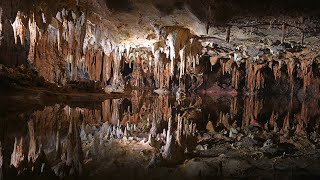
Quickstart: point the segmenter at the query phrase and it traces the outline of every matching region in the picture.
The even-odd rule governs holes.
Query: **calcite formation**
[[[207,71],[207,56],[212,69],[216,65],[222,72],[221,77],[231,78],[231,83],[227,85],[239,91],[245,90],[251,93],[263,90],[270,79],[265,77],[270,68],[276,81],[280,81],[287,76],[293,92],[296,79],[303,79],[303,87],[305,92],[314,77],[311,65],[318,62],[313,61],[317,56],[317,52],[311,52],[309,47],[301,47],[295,44],[290,44],[283,40],[282,44],[271,44],[267,42],[256,42],[248,45],[244,42],[228,42],[223,42],[217,37],[210,37],[208,33],[208,27],[199,21],[189,13],[181,22],[185,26],[160,24],[156,23],[145,25],[150,27],[142,39],[139,32],[135,40],[131,36],[125,37],[122,26],[135,26],[131,23],[118,25],[111,11],[107,14],[103,13],[98,10],[95,14],[91,9],[66,7],[50,11],[43,10],[46,4],[37,4],[38,11],[33,10],[29,15],[21,9],[17,10],[14,22],[11,24],[14,42],[23,46],[28,52],[28,64],[32,65],[47,81],[61,85],[65,85],[71,81],[90,81],[101,82],[106,93],[115,92],[122,92],[129,86],[135,88],[144,87],[155,88],[157,92],[162,93],[173,90],[178,87],[180,91],[193,91],[200,88],[211,88],[204,84],[213,81],[205,76],[211,73]],[[3,8],[0,8],[0,38],[3,33]],[[227,32],[231,38],[236,25],[228,25]],[[87,5],[86,1],[74,3],[75,6]],[[191,20],[196,22],[192,25],[186,24]],[[271,30],[277,26],[273,23]],[[105,20],[106,16],[111,20]],[[310,26],[315,23],[310,22]],[[248,29],[252,28],[248,24]]]

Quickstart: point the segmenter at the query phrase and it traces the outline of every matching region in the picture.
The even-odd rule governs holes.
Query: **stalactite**
[[[103,62],[104,66],[103,75],[103,79],[106,83],[111,77],[111,73],[112,65],[113,60],[111,59],[114,57],[106,54],[104,54],[104,59],[103,57],[104,64]]]
[[[29,20],[29,24],[30,40],[30,47],[29,52],[28,59],[31,64],[34,63],[35,58],[36,44],[37,43],[39,39],[38,40],[39,36],[39,30],[37,26],[36,22],[34,18],[34,14]]]
[[[216,65],[219,59],[217,58],[219,57],[213,56],[211,57],[210,58],[210,62],[212,66]]]
[[[23,23],[22,22],[23,15],[22,15],[20,11],[19,12],[18,10],[17,15],[13,24],[12,25],[13,30],[14,34],[15,44],[17,44],[18,40],[18,36],[20,39],[21,45],[24,45],[25,31],[25,27]]]
[[[311,68],[312,61],[306,60],[302,60],[300,61],[301,65],[301,70],[300,77],[303,78],[303,89],[305,93],[307,88],[310,85],[312,76],[312,66]]]
[[[246,64],[246,85],[248,89],[251,92],[255,92],[253,91],[258,90],[264,87],[264,77],[261,71],[261,69],[265,67],[267,65],[263,64],[254,64],[247,61]]]
[[[239,87],[240,72],[235,65],[232,70],[232,87],[236,89],[240,88]]]
[[[222,70],[223,75],[226,73],[231,74],[233,62],[234,62],[233,59],[228,59],[227,61],[221,60]]]
[[[180,72],[180,78],[182,78],[182,77],[185,73],[185,69],[186,61],[185,63],[186,59],[185,54],[185,48],[187,47],[182,48],[179,52],[180,60],[180,68],[179,66]]]
[[[279,80],[281,77],[281,66],[280,66],[277,64],[276,64],[271,68],[273,68],[273,72],[275,79],[275,80]]]
[[[289,82],[291,86],[291,88],[293,88],[294,82],[293,75],[294,69],[296,66],[295,61],[294,63],[294,59],[289,59],[287,62],[287,71],[289,78]]]
[[[102,62],[103,60],[102,53],[99,49],[96,53],[95,58],[96,63],[95,64],[95,78],[92,80],[100,81],[100,77],[102,70]]]

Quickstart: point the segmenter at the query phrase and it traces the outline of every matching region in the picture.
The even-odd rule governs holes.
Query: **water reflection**
[[[320,114],[318,100],[312,99],[301,101],[288,97],[257,97],[253,96],[241,97],[225,97],[196,96],[188,97],[180,101],[176,101],[175,97],[167,96],[157,96],[150,93],[142,93],[134,91],[131,98],[113,99],[107,99],[98,106],[87,108],[58,104],[33,112],[29,117],[24,129],[18,132],[8,132],[2,139],[7,146],[2,146],[4,157],[1,153],[1,163],[6,175],[29,174],[37,175],[41,174],[63,176],[97,173],[98,164],[102,161],[108,159],[109,165],[116,163],[112,156],[126,156],[127,147],[138,150],[135,156],[133,149],[130,155],[130,159],[124,159],[122,164],[136,162],[140,165],[156,166],[159,161],[165,162],[169,164],[181,163],[187,156],[187,154],[199,149],[199,143],[202,149],[207,149],[208,145],[203,146],[204,140],[219,134],[223,138],[233,142],[237,142],[248,136],[255,140],[260,139],[262,143],[272,141],[276,144],[287,143],[293,144],[297,148],[309,147],[313,145],[318,145],[319,137],[319,120]],[[115,152],[121,151],[120,155]],[[106,164],[104,168],[109,168]]]

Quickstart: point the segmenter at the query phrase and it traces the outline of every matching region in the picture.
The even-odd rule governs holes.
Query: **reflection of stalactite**
[[[220,123],[228,130],[230,130],[229,118],[229,114],[225,114],[222,112],[220,112],[219,117],[219,123]]]
[[[167,160],[171,159],[173,154],[172,153],[173,144],[174,142],[173,143],[172,127],[172,122],[171,117],[168,121],[168,128],[166,136],[166,142],[163,148],[163,150],[162,157]]]
[[[286,136],[288,136],[290,129],[290,113],[288,112],[284,119],[283,124],[283,126],[280,132],[281,133],[285,135]]]
[[[273,111],[270,118],[269,123],[270,127],[273,128],[274,132],[277,132],[277,128],[279,127],[277,127],[278,113],[274,111]]]
[[[244,114],[243,119],[244,123],[242,123],[243,127],[251,125],[256,126],[260,126],[260,124],[258,122],[258,116],[263,107],[263,101],[260,99],[255,98],[254,96],[250,96],[245,98],[244,110]]]
[[[112,116],[111,105],[112,100],[108,99],[103,102],[102,103],[102,118],[103,122],[108,122],[110,121]]]
[[[308,108],[305,103],[304,101],[302,104],[301,111],[298,115],[297,118],[297,122],[298,120],[296,127],[296,129],[295,133],[299,135],[304,135],[306,134],[306,130],[309,120],[308,112]]]
[[[177,121],[178,121],[176,135],[176,140],[179,146],[182,146],[183,136],[184,130],[183,132],[183,127],[184,119],[179,115],[178,114]]]
[[[23,148],[23,137],[21,137],[19,142],[17,138],[15,138],[14,148],[11,156],[11,160],[10,165],[12,165],[16,168],[18,169],[19,168],[21,163],[24,159]]]
[[[230,109],[231,118],[233,118],[237,115],[238,111],[238,101],[237,97],[233,97],[231,102]]]
[[[82,147],[80,136],[79,127],[76,119],[74,116],[76,111],[73,109],[72,111],[71,109],[70,117],[69,121],[70,121],[68,133],[67,137],[66,154],[66,165],[72,168],[74,175],[81,175],[82,173],[83,156]]]
[[[120,116],[119,111],[122,100],[120,99],[113,99],[112,102],[112,115],[111,122],[113,125],[117,124],[120,119]]]
[[[36,158],[37,160],[36,153],[36,142],[34,128],[34,123],[32,119],[31,118],[28,122],[29,134],[29,144],[28,161],[31,162],[35,162]]]

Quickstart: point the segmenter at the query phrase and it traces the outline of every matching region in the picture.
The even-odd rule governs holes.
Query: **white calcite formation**
[[[23,17],[20,11],[18,11],[15,20],[12,24],[12,26],[14,34],[14,38],[16,45],[18,41],[18,37],[19,38],[22,45],[24,45],[26,29],[23,23],[22,24],[22,19]]]

